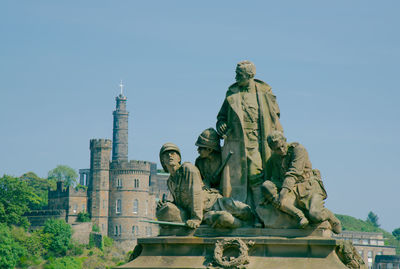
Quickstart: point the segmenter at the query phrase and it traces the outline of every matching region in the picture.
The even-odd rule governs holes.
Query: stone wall
[[[75,223],[71,225],[71,226],[73,230],[72,238],[76,241],[82,244],[89,244],[89,237],[90,233],[92,230],[92,223],[90,222],[87,222],[83,223]]]
[[[47,220],[51,218],[58,219],[62,219],[66,220],[67,213],[66,210],[34,210],[29,213],[25,214],[31,224],[30,229],[35,229],[39,228],[45,224],[46,220]]]

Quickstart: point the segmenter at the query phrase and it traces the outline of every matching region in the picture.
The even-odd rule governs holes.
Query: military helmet
[[[181,159],[181,155],[180,150],[177,145],[176,145],[172,143],[166,143],[161,147],[160,151],[159,156],[161,164],[164,170],[164,171],[168,172],[164,164],[163,163],[162,158],[161,158],[163,153],[167,151],[173,151],[177,152]]]
[[[199,136],[195,144],[196,146],[201,147],[210,148],[218,152],[222,151],[221,150],[220,143],[220,138],[218,134],[215,129],[211,128],[207,128],[209,129],[204,130]]]

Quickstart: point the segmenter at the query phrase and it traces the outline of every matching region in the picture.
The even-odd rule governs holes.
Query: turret
[[[108,230],[108,215],[109,193],[109,177],[110,157],[112,141],[108,139],[91,139],[90,142],[90,180],[88,188],[89,203],[88,207],[93,221],[99,227],[101,232],[106,235]]]
[[[121,93],[116,97],[116,109],[113,113],[113,134],[112,159],[113,161],[128,160],[128,116],[129,114],[126,109],[126,104],[127,98],[123,94],[123,86],[122,81],[120,85],[121,89]]]

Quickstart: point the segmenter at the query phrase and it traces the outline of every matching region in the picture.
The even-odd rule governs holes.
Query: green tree
[[[35,193],[32,187],[29,186],[26,181],[22,181],[21,179],[12,177],[5,175],[0,179],[0,223],[5,223],[10,226],[11,224],[21,226],[28,227],[29,223],[26,217],[22,215],[30,211],[29,205],[36,205],[40,203],[40,199]]]
[[[72,234],[72,230],[71,226],[66,223],[64,219],[48,219],[45,223],[43,230],[44,234],[49,234],[50,236],[49,250],[56,255],[59,256],[65,255],[69,245],[71,238]]]
[[[371,211],[370,211],[367,217],[366,221],[372,224],[372,225],[376,227],[380,227],[380,224],[378,222],[379,219],[377,215]]]
[[[88,212],[79,212],[77,218],[77,222],[90,222],[91,220],[90,216]]]
[[[398,240],[400,240],[400,227],[396,229],[395,228],[392,232],[392,235]]]
[[[26,181],[29,186],[33,189],[35,193],[39,198],[40,199],[39,204],[30,204],[29,207],[32,210],[39,210],[48,205],[48,190],[51,189],[56,189],[56,179],[54,178],[46,179],[48,178],[42,178],[38,177],[35,173],[31,172],[27,172],[20,177],[21,180]]]
[[[0,268],[9,269],[15,268],[15,267],[22,256],[26,254],[26,250],[14,240],[10,234],[10,229],[5,223],[0,223]]]
[[[55,179],[59,181],[63,181],[66,187],[67,186],[74,186],[78,183],[77,182],[78,175],[74,169],[68,166],[64,165],[58,165],[57,167],[53,169],[48,172],[48,178],[51,179]]]

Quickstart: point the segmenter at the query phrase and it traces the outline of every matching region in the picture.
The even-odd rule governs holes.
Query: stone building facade
[[[374,268],[374,262],[375,258],[381,255],[395,255],[396,253],[395,247],[389,246],[384,246],[384,239],[382,233],[365,232],[347,231],[343,231],[340,235],[334,235],[334,237],[338,239],[342,239],[351,241],[369,269]]]
[[[88,210],[94,223],[99,227],[101,233],[110,237],[123,248],[130,250],[138,237],[153,236],[158,235],[158,226],[153,224],[140,221],[155,219],[155,212],[156,200],[160,198],[158,189],[149,186],[159,186],[163,184],[165,176],[157,174],[157,164],[146,161],[128,160],[128,114],[126,107],[127,98],[121,93],[116,99],[116,108],[113,114],[113,140],[105,139],[91,139],[90,144],[90,169],[81,169],[81,181],[85,182],[89,170],[89,176],[87,181],[88,189]]]
[[[156,201],[164,196],[168,196],[168,189],[166,183],[169,174],[158,173],[156,163],[146,161],[128,160],[128,118],[129,114],[126,109],[127,98],[122,93],[116,97],[116,108],[113,114],[113,140],[105,139],[90,139],[90,169],[79,169],[80,177],[79,182],[84,188],[63,187],[62,183],[58,182],[56,190],[48,193],[49,202],[47,208],[30,214],[28,219],[37,226],[42,226],[47,218],[63,218],[70,224],[76,224],[77,215],[81,212],[89,212],[92,221],[99,229],[101,234],[109,236],[122,248],[126,250],[132,250],[138,237],[154,236],[158,234],[158,225],[143,222],[140,220],[153,220],[155,216]]]
[[[374,269],[400,269],[400,256],[398,255],[377,255],[375,258],[375,262],[373,268]]]

